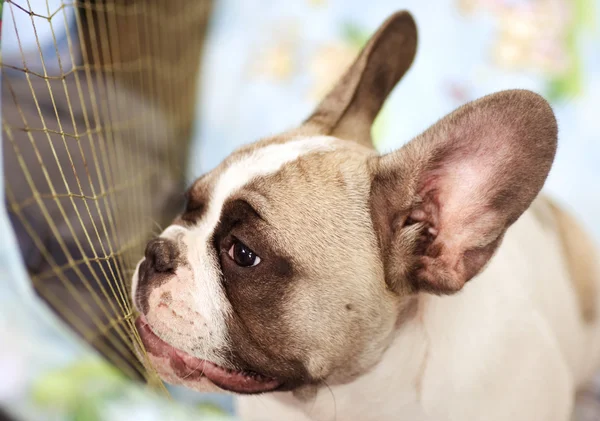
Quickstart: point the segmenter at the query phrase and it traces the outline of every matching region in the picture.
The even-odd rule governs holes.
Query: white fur
[[[264,396],[237,398],[243,420],[281,420],[304,421],[308,420],[415,421],[568,421],[572,410],[574,391],[587,380],[586,374],[600,365],[600,328],[598,324],[586,325],[581,318],[576,296],[564,265],[559,240],[554,234],[544,229],[528,211],[509,230],[501,247],[483,273],[468,283],[461,292],[453,296],[442,297],[422,295],[418,316],[400,329],[394,342],[375,369],[349,384],[319,389],[316,398],[300,399],[288,392]]]
[[[192,229],[176,225],[169,226],[159,237],[176,239],[186,245],[187,261],[191,265],[193,280],[179,283],[179,288],[187,288],[192,301],[188,307],[201,315],[211,335],[205,337],[206,349],[201,351],[189,349],[186,342],[170,341],[173,345],[185,350],[200,358],[207,357],[206,353],[225,346],[227,342],[226,317],[231,310],[230,305],[225,296],[220,280],[220,270],[218,257],[211,249],[210,240],[221,216],[222,207],[230,197],[255,178],[275,173],[287,163],[291,162],[308,153],[333,150],[336,139],[332,137],[319,136],[299,139],[280,144],[272,144],[255,150],[229,165],[221,174],[211,194],[206,215]],[[132,283],[134,297],[137,285],[137,268]],[[210,355],[212,361],[219,363],[219,355]],[[157,334],[164,337],[169,335],[157,330]],[[190,330],[186,326],[184,330]]]

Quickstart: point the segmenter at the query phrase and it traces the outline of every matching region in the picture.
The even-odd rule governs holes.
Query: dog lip
[[[158,337],[151,329],[143,314],[136,319],[135,324],[147,352],[158,357],[168,358],[170,367],[176,375],[183,380],[190,381],[200,381],[203,376],[221,389],[240,394],[254,394],[274,391],[282,386],[282,382],[276,379],[252,372],[239,371],[225,368],[206,360],[200,359],[170,345]]]

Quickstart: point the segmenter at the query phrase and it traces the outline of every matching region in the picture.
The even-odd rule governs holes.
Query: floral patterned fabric
[[[600,108],[600,3],[596,0],[391,0],[295,0],[283,2],[268,0],[218,0],[206,53],[195,142],[189,172],[190,180],[213,167],[236,147],[300,123],[355,56],[366,39],[388,15],[399,8],[410,10],[415,15],[420,33],[418,55],[412,68],[390,98],[373,128],[376,145],[382,152],[397,148],[462,103],[501,89],[526,88],[539,92],[552,102],[561,127],[559,153],[545,189],[585,221],[600,243],[600,195],[597,187],[600,183],[600,147],[598,115]],[[228,419],[224,413],[231,410],[230,398],[206,396],[172,388],[173,401],[127,382],[61,327],[32,295],[4,210],[0,207],[0,371],[4,374],[0,390],[0,405],[22,420],[141,420]],[[577,412],[579,421],[600,419],[600,384],[582,394]],[[10,53],[5,36],[2,49]]]

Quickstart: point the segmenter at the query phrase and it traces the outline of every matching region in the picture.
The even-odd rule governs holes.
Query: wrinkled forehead
[[[221,163],[218,167],[195,182],[188,192],[189,199],[202,205],[202,212],[195,222],[202,222],[203,226],[215,226],[218,222],[223,206],[244,188],[256,181],[275,175],[282,171],[286,166],[312,154],[330,152],[344,146],[341,140],[333,137],[322,136],[304,137],[290,140],[284,143],[260,143],[253,147],[245,147],[233,153]]]

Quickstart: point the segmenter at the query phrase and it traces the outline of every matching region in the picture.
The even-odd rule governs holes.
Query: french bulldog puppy
[[[186,210],[157,238],[150,242],[133,278],[132,298],[140,315],[136,323],[147,354],[141,353],[165,381],[201,391],[225,390],[241,395],[237,405],[244,420],[567,421],[571,416],[575,394],[600,364],[600,334],[597,254],[586,232],[550,199],[538,196],[552,164],[557,144],[557,124],[549,104],[537,94],[522,90],[502,91],[462,106],[398,150],[382,156],[371,147],[370,127],[388,94],[412,63],[417,43],[416,25],[409,13],[402,11],[390,17],[370,40],[352,66],[301,127],[241,148],[190,186]]]

